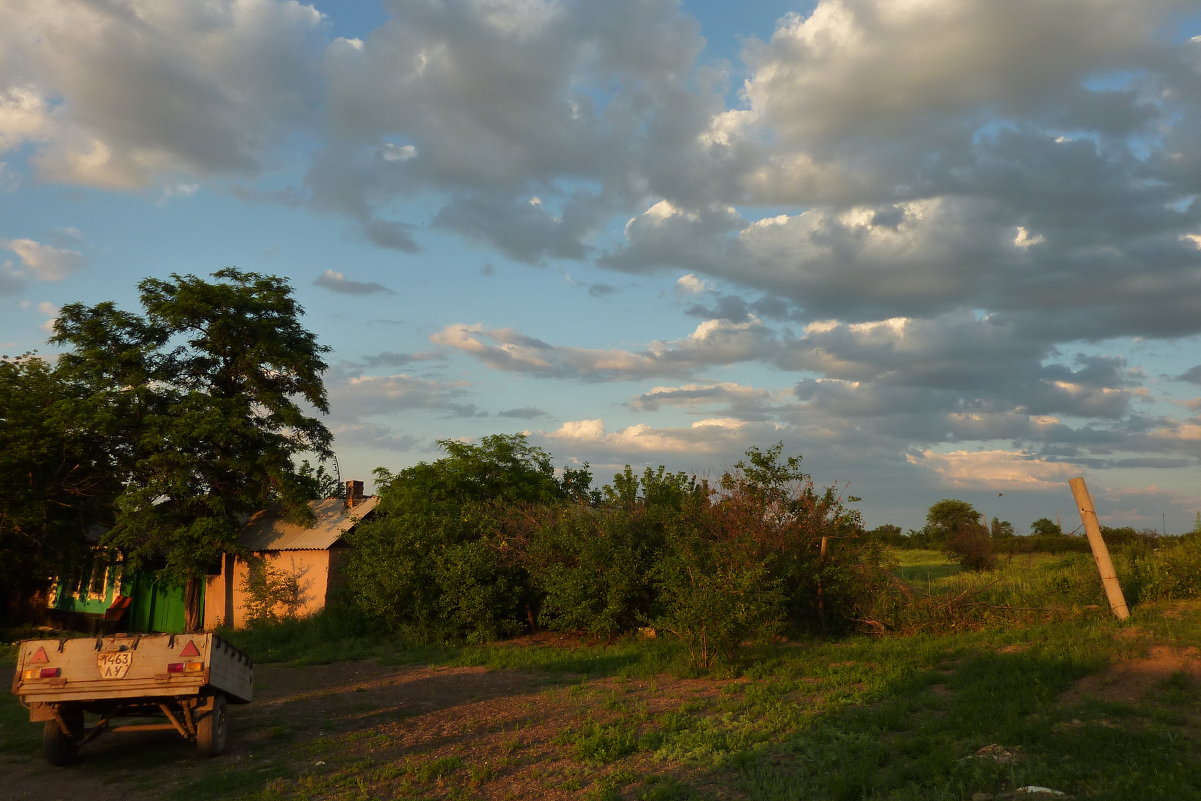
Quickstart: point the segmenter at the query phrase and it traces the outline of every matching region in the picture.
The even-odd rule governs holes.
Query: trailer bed
[[[71,761],[79,747],[105,731],[160,729],[174,730],[187,739],[195,741],[203,754],[216,755],[225,749],[227,703],[249,703],[253,697],[253,663],[248,656],[213,633],[190,634],[116,635],[88,638],[27,640],[20,643],[12,691],[29,708],[31,721],[45,721],[44,742],[48,759],[57,766]],[[149,714],[167,719],[163,724],[116,725],[115,720],[122,717],[144,717]],[[87,727],[84,713],[100,718],[94,726]]]

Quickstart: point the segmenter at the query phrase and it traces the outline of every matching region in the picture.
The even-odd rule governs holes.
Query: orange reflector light
[[[184,663],[180,663],[169,663],[167,666],[167,673],[179,673],[190,672],[188,673],[201,672],[203,669],[203,662],[190,662]]]
[[[203,667],[203,662],[188,662],[185,666],[186,672],[198,672],[202,671]]]
[[[179,656],[184,657],[197,657],[201,655],[194,641],[190,640],[188,643],[180,653]]]
[[[55,667],[51,668],[29,669],[22,672],[22,679],[56,678],[61,675],[61,668]]]

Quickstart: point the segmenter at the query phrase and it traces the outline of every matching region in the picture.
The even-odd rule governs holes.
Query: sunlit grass
[[[535,797],[552,792],[606,801],[743,797],[773,801],[907,801],[1002,796],[1028,784],[1058,789],[1077,799],[1200,798],[1201,780],[1195,757],[1201,750],[1201,681],[1181,671],[1154,681],[1137,701],[1068,694],[1080,681],[1119,660],[1140,657],[1151,644],[1188,648],[1201,641],[1201,602],[1135,605],[1131,623],[1119,623],[1109,614],[1091,558],[1083,554],[1002,556],[995,572],[962,571],[937,551],[897,551],[898,576],[933,605],[964,595],[981,601],[979,626],[954,630],[932,627],[909,636],[854,636],[834,641],[779,642],[747,650],[743,660],[707,677],[689,669],[684,649],[672,639],[580,640],[429,646],[366,632],[333,616],[229,635],[257,659],[306,663],[369,658],[386,664],[465,665],[530,673],[529,706],[571,710],[558,730],[533,744],[515,728],[510,751],[494,740],[491,762],[476,758],[469,741],[450,750],[396,747],[383,723],[364,723],[322,732],[305,717],[304,702],[239,719],[240,734],[264,744],[256,758],[228,761],[176,760],[168,773],[157,769],[161,752],[116,757],[87,766],[101,783],[143,783],[164,797],[285,800],[399,798]],[[38,761],[38,729],[15,702],[0,708],[0,753],[23,764]],[[527,747],[542,747],[547,766],[525,773],[519,790],[505,784]],[[656,706],[681,679],[707,688],[703,695]],[[0,669],[12,673],[11,656]]]

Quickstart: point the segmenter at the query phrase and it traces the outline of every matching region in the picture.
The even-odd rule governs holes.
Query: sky
[[[112,301],[134,311],[141,278],[209,274],[226,266],[287,277],[328,357],[329,425],[344,480],[440,458],[437,441],[523,432],[562,466],[589,463],[599,486],[629,463],[718,477],[749,448],[782,444],[822,486],[836,484],[872,526],[920,527],[931,503],[956,497],[1024,532],[1040,517],[1080,526],[1067,480],[1084,475],[1103,523],[1180,533],[1193,527],[1201,501],[1201,5],[1199,0],[821,0],[814,2],[471,0],[8,0],[0,5],[0,353],[55,355],[45,338],[63,303]]]

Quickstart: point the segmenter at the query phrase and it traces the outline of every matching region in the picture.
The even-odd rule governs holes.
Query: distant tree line
[[[904,532],[898,525],[886,524],[871,530],[871,536],[893,548],[943,550],[969,569],[988,570],[994,568],[998,556],[1026,553],[1089,553],[1091,548],[1083,534],[1065,534],[1059,524],[1047,518],[1032,521],[1028,535],[1016,535],[1012,523],[995,518],[986,526],[981,515],[969,502],[953,499],[944,499],[932,505],[927,512],[927,523],[923,528]],[[1110,550],[1131,555],[1143,554],[1178,541],[1178,537],[1162,537],[1155,530],[1101,525],[1101,532]],[[1201,536],[1201,518],[1191,533]]]

